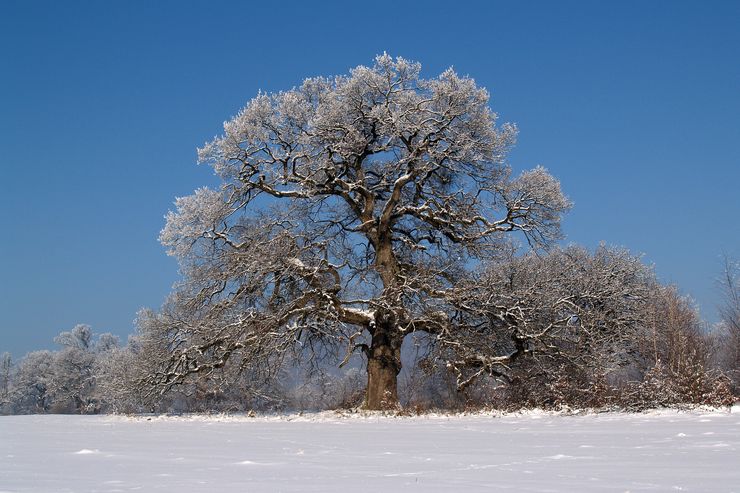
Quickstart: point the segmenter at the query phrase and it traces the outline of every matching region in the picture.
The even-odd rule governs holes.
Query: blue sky
[[[0,348],[20,356],[31,350],[52,346],[52,336],[79,323],[90,323],[97,332],[131,333],[136,311],[143,306],[158,307],[177,278],[177,265],[156,241],[164,216],[176,196],[188,195],[197,187],[216,183],[207,167],[196,166],[195,149],[220,132],[222,123],[259,91],[288,89],[309,76],[341,74],[385,51],[422,62],[425,76],[434,76],[450,65],[489,89],[500,120],[518,123],[521,137],[509,160],[516,170],[542,165],[558,177],[575,206],[564,222],[567,241],[594,247],[601,241],[645,254],[663,281],[677,284],[697,301],[706,320],[716,320],[716,286],[723,252],[740,258],[740,28],[740,2],[629,2],[344,2],[259,4],[244,2],[36,2],[4,0],[0,5]]]

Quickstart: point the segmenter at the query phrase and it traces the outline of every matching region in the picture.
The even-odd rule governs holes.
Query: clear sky
[[[663,281],[675,283],[696,299],[706,320],[716,320],[716,286],[723,252],[740,258],[740,1],[474,2],[259,2],[51,2],[2,0],[0,10],[0,349],[21,356],[30,350],[51,347],[53,335],[78,323],[90,323],[96,332],[111,331],[124,337],[132,331],[136,311],[143,306],[158,307],[177,278],[177,266],[156,240],[174,197],[188,195],[197,187],[216,183],[208,167],[196,166],[195,148],[222,131],[220,125],[260,90],[273,91],[290,88],[309,76],[342,74],[384,51],[422,62],[424,76],[434,76],[450,65],[492,91],[492,106],[502,120],[518,123],[521,138],[509,161],[516,170],[542,164],[558,177],[575,206],[563,224],[567,240],[593,247],[602,241],[645,254]]]

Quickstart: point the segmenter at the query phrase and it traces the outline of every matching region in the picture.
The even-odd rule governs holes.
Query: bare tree
[[[660,286],[652,293],[650,310],[652,315],[649,324],[649,330],[644,334],[648,339],[644,353],[650,355],[650,365],[654,365],[659,362],[675,375],[681,375],[689,373],[698,367],[702,371],[708,371],[712,349],[711,340],[705,330],[704,324],[692,300],[685,296],[681,296],[676,286]]]
[[[725,256],[723,274],[719,284],[722,291],[722,304],[720,308],[720,325],[722,345],[721,354],[723,368],[731,378],[736,388],[740,388],[740,262]]]
[[[13,368],[14,367],[11,354],[7,352],[3,352],[0,356],[0,412],[2,412],[4,408],[10,401],[11,384]]]
[[[469,344],[474,329],[459,290],[471,290],[469,276],[479,263],[506,251],[509,234],[519,232],[533,248],[545,247],[560,236],[560,217],[570,206],[557,181],[541,167],[514,177],[503,159],[515,139],[516,128],[508,124],[497,127],[486,90],[450,69],[433,79],[419,78],[420,64],[382,54],[372,67],[357,66],[348,76],[308,78],[299,88],[274,94],[260,94],[224,126],[224,134],[199,150],[200,161],[211,165],[222,181],[221,190],[199,189],[192,196],[176,199],[177,211],[169,213],[160,240],[181,263],[183,280],[159,317],[170,357],[153,380],[165,386],[181,383],[191,374],[210,374],[235,359],[240,367],[278,365],[288,352],[309,359],[360,351],[367,358],[366,408],[379,409],[397,406],[397,376],[401,368],[400,348],[407,334],[423,330],[450,345]],[[477,363],[504,364],[526,350],[529,335],[521,332],[514,352],[493,356],[486,347],[470,343],[470,350],[481,349]],[[508,306],[494,308],[507,325],[516,323]]]

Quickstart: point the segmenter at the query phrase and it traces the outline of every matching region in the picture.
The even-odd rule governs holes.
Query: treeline
[[[54,340],[62,348],[56,351],[43,350],[31,352],[15,364],[9,353],[3,353],[0,357],[0,409],[7,414],[48,413],[97,413],[105,410],[98,383],[105,370],[104,366],[113,352],[120,350],[118,337],[108,333],[101,334],[95,337],[89,325],[77,325],[72,330],[60,333]]]
[[[559,338],[520,363],[512,364],[507,374],[481,374],[467,385],[446,365],[433,338],[421,332],[408,339],[403,348],[404,369],[399,378],[399,394],[404,410],[497,408],[510,410],[534,407],[641,409],[689,404],[728,405],[735,401],[740,390],[740,298],[738,265],[728,261],[722,280],[723,298],[720,322],[709,329],[688,297],[683,297],[675,287],[654,285],[640,311],[644,318],[637,332],[617,335],[618,349],[591,351],[594,340],[579,334],[578,339]],[[318,350],[304,346],[280,363],[278,373],[232,363],[169,388],[151,384],[172,350],[157,327],[157,313],[144,309],[138,317],[138,331],[124,346],[110,333],[95,335],[89,325],[79,325],[56,336],[57,351],[33,351],[15,363],[7,352],[0,356],[0,412],[4,414],[144,412],[271,411],[352,408],[362,404],[366,383],[362,357],[356,355],[341,371],[337,366],[337,355],[326,354],[321,358],[305,358],[301,352]],[[544,266],[539,265],[537,270],[542,277]],[[276,366],[265,362],[264,369]]]

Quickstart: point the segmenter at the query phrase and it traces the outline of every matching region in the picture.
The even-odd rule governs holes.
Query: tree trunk
[[[372,335],[372,343],[367,356],[368,360],[367,366],[368,378],[364,408],[371,410],[379,410],[394,409],[398,407],[397,377],[401,369],[401,359],[400,352],[401,344],[397,337],[393,336],[392,328],[391,327],[376,328]]]
[[[397,377],[401,369],[401,346],[403,339],[397,327],[397,314],[387,310],[381,310],[375,314],[374,325],[368,329],[372,337],[370,348],[367,355],[368,361],[367,366],[368,380],[364,408],[371,410],[382,410],[398,408]],[[377,236],[373,242],[376,252],[375,265],[384,287],[383,296],[387,296],[392,299],[394,291],[398,284],[399,266],[393,250],[390,224],[386,219],[384,228],[379,228]]]

